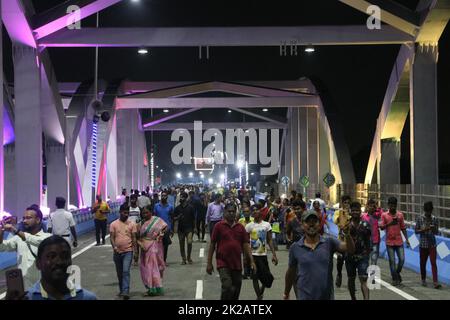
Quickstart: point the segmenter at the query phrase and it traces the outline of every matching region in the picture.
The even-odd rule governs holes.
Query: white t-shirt
[[[272,230],[270,223],[263,221],[259,222],[261,223],[252,222],[246,225],[245,229],[250,235],[250,244],[252,251],[252,255],[259,256],[266,256],[267,254],[266,246],[267,236],[267,232]]]
[[[138,219],[140,219],[140,208],[138,206],[134,208],[130,206],[129,209],[129,216],[128,220],[136,224]]]
[[[63,209],[58,209],[50,214],[48,219],[47,228],[52,228],[53,235],[57,235],[62,236],[68,240],[70,240],[71,236],[71,232],[70,228],[76,225],[71,212],[67,211]]]

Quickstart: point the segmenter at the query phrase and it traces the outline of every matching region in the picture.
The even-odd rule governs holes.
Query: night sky
[[[292,80],[307,77],[320,84],[321,92],[338,112],[351,155],[358,183],[363,180],[375,129],[376,119],[379,113],[393,64],[399,49],[398,45],[380,46],[318,46],[313,56],[301,52],[297,57],[279,57],[279,47],[210,47],[210,60],[198,60],[198,48],[150,48],[150,55],[138,56],[134,48],[100,48],[99,76],[105,80],[126,79],[137,81],[197,81]],[[273,26],[365,24],[367,16],[335,0],[287,1],[225,1],[141,0],[140,5],[125,1],[103,11],[100,16],[100,27],[201,26]],[[440,41],[440,58],[438,66],[439,158],[441,184],[450,184],[450,127],[446,124],[450,118],[450,26],[446,30]],[[94,48],[50,48],[49,51],[59,82],[83,81],[94,77]],[[169,134],[154,133],[154,140],[159,149],[156,160],[170,175],[171,166],[164,164],[170,154],[171,144],[167,142]],[[192,119],[217,122],[228,117],[241,117],[232,120],[241,120],[242,116],[232,115],[217,112],[194,113]],[[4,29],[4,62],[6,76],[9,82],[13,82],[9,40]],[[36,11],[41,12],[63,2],[54,0],[34,0]],[[408,183],[408,157],[402,152],[402,183]],[[408,147],[409,122],[406,124],[402,138],[403,149]],[[398,2],[414,10],[418,1],[404,0]],[[82,20],[82,26],[90,27],[94,26],[95,17]]]

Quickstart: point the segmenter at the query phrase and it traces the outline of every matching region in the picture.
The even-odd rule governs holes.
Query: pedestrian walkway
[[[169,247],[168,260],[169,267],[165,270],[163,283],[166,295],[159,297],[150,297],[144,296],[145,289],[142,283],[138,266],[132,266],[131,273],[131,283],[130,298],[134,300],[190,300],[194,299],[215,300],[220,299],[221,287],[217,270],[211,275],[206,274],[206,266],[208,247],[209,243],[193,242],[193,257],[194,263],[190,265],[181,265],[181,260],[177,235],[173,239],[173,244]],[[112,258],[113,253],[108,237],[106,246],[95,247],[95,236],[93,232],[79,237],[79,247],[74,249],[73,256],[73,263],[81,267],[81,281],[83,287],[97,294],[98,299],[111,300],[117,299],[118,285],[114,264]],[[421,287],[420,276],[416,273],[406,269],[402,272],[403,284],[398,287],[390,286],[389,266],[387,260],[379,259],[380,264],[382,285],[380,290],[370,290],[370,300],[439,300],[450,299],[450,287],[444,286],[440,291],[430,287]],[[264,300],[278,300],[282,299],[284,288],[284,277],[288,261],[288,252],[284,246],[279,246],[278,257],[279,263],[276,267],[270,262],[270,267],[275,279],[272,288],[265,290]],[[243,280],[240,298],[244,300],[256,300],[251,280]],[[345,269],[341,288],[335,288],[335,300],[350,300],[346,284],[347,280]],[[0,280],[0,298],[5,290],[4,283],[4,272],[2,272]],[[357,299],[363,299],[357,279]],[[291,299],[295,299],[294,293],[291,291]],[[429,283],[433,282],[429,278]]]

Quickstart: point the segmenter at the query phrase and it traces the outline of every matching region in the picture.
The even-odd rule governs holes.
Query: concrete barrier
[[[436,236],[437,246],[437,257],[438,279],[440,283],[450,284],[450,239],[445,237]],[[416,235],[413,229],[407,229],[407,235],[411,245],[411,248],[407,248],[405,244],[405,262],[404,267],[414,271],[418,273],[418,279],[420,282],[420,262],[419,243],[420,239],[419,235]],[[337,226],[333,222],[334,210],[328,210],[328,220],[330,228],[330,233],[335,236],[337,236],[338,230]],[[380,249],[380,257],[388,260],[388,256],[385,243],[385,232],[381,230],[380,234],[381,238]],[[427,261],[427,275],[431,277],[432,276],[431,269],[431,265],[429,261]]]

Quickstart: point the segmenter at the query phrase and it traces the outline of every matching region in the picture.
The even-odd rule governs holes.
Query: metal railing
[[[339,184],[331,188],[327,188],[324,184],[311,184],[304,190],[300,187],[296,187],[297,191],[302,192],[307,200],[315,198],[315,193],[320,192],[324,201],[331,207],[338,201],[342,195],[347,194],[364,206],[370,198],[374,199],[382,209],[387,209],[387,201],[389,197],[396,197],[398,202],[398,210],[402,211],[405,217],[406,223],[409,227],[414,227],[416,219],[418,216],[423,214],[423,204],[428,201],[432,201],[434,209],[433,214],[438,218],[440,227],[440,232],[443,236],[450,237],[450,185],[401,185],[397,184],[393,185],[359,184]]]

